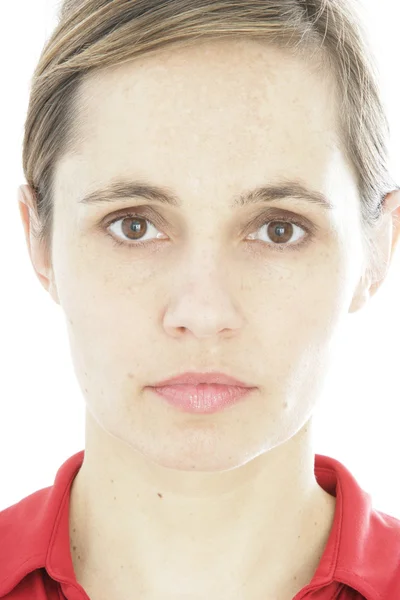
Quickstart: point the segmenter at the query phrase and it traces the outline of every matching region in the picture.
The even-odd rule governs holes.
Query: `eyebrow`
[[[117,179],[85,195],[79,202],[86,204],[101,204],[107,202],[114,202],[126,198],[131,198],[137,196],[145,197],[149,200],[158,202],[176,207],[181,207],[182,203],[177,195],[169,187],[155,185],[143,180],[135,180]],[[240,207],[250,204],[278,201],[290,197],[302,199],[325,209],[333,210],[334,206],[330,200],[322,193],[308,188],[296,180],[283,180],[275,184],[270,184],[245,191],[234,197],[230,208]]]

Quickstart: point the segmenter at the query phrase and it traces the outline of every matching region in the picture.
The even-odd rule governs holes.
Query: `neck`
[[[310,422],[287,442],[230,471],[208,473],[177,471],[146,462],[146,458],[108,434],[87,416],[87,431],[84,462],[73,483],[70,506],[70,537],[72,558],[78,581],[87,589],[102,577],[102,590],[109,583],[111,592],[114,577],[131,589],[133,581],[144,597],[176,596],[177,588],[192,598],[215,597],[218,589],[225,598],[241,597],[245,585],[247,591],[265,593],[271,589],[278,598],[278,590],[299,590],[310,581],[322,555],[333,523],[335,500],[318,485],[315,478]]]

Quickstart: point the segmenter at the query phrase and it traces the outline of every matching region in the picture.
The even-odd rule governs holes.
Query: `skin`
[[[356,176],[340,149],[336,138],[334,84],[288,54],[250,40],[219,40],[185,48],[175,48],[92,75],[84,81],[82,107],[84,143],[56,166],[54,240],[51,265],[46,261],[44,249],[31,233],[31,220],[36,219],[35,199],[29,186],[20,186],[19,206],[31,261],[40,282],[65,312],[74,368],[86,403],[85,461],[72,486],[70,514],[71,553],[77,579],[92,598],[128,598],[136,591],[143,598],[288,599],[311,581],[329,537],[335,513],[335,500],[315,480],[312,419],[334,351],[336,334],[348,315],[361,309],[382,284],[363,277],[365,266]],[[284,177],[295,178],[328,196],[335,206],[332,212],[293,197],[271,204],[277,211],[301,216],[317,228],[313,236],[297,252],[292,246],[306,231],[294,228],[284,253],[278,252],[264,225],[248,228],[253,218],[271,208],[261,205],[231,209],[229,204],[236,193]],[[214,415],[181,413],[144,387],[187,370],[221,370],[258,387],[246,400]],[[102,206],[79,204],[81,196],[118,175],[146,178],[156,184],[169,186],[180,197],[182,208],[169,207],[137,197]],[[118,210],[151,203],[166,225],[148,230],[147,239],[163,234],[154,246],[136,248],[114,229],[127,246],[115,247],[100,222]],[[400,232],[392,217],[399,212],[399,193],[386,196],[384,221],[376,236],[388,268]],[[257,251],[251,252],[249,234],[257,232]]]

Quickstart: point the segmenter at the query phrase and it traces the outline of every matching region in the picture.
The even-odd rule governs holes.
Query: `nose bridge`
[[[199,232],[198,234],[192,235],[183,259],[182,272],[183,280],[189,283],[192,282],[196,283],[206,278],[208,285],[216,284],[223,287],[226,283],[231,270],[228,264],[228,249],[218,232],[211,231],[206,233]]]
[[[220,331],[236,330],[241,326],[242,318],[235,295],[232,280],[233,271],[229,267],[224,259],[224,252],[220,241],[192,241],[190,247],[175,272],[174,281],[166,310],[164,323],[165,327],[181,331],[182,329],[189,330],[198,337],[212,336]]]

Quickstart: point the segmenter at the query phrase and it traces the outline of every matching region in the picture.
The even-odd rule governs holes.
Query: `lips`
[[[254,388],[255,386],[244,382],[220,372],[207,372],[203,373],[197,372],[187,372],[176,376],[156,383],[151,387],[160,387],[176,385],[188,385],[211,384],[215,384],[240,387],[245,388]]]

